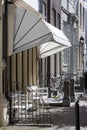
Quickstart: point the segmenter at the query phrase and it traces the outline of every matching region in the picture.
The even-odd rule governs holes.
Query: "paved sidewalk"
[[[23,126],[9,126],[6,128],[4,129],[7,130],[75,130],[75,105],[73,105],[69,108],[70,107],[55,107],[51,106],[49,110],[50,110],[52,121],[53,125],[50,127],[42,127],[38,126],[40,127]],[[81,97],[80,98],[79,104],[80,108],[80,130],[87,130],[87,96],[86,94]]]

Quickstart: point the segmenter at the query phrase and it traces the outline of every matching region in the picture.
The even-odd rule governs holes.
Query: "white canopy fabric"
[[[58,29],[45,21],[39,13],[31,8],[32,7],[26,6],[26,4],[22,1],[18,3],[16,2],[15,16],[14,29],[14,42],[13,49],[14,53],[16,53],[27,49],[32,48],[38,45],[39,57],[43,58],[51,55],[63,50],[64,49],[70,47],[71,45],[68,39],[61,30]]]
[[[41,45],[40,46],[40,54],[41,58],[44,58],[51,55],[61,51],[71,46],[71,45],[68,39],[63,32],[55,27],[48,23],[44,20],[43,21],[43,22],[48,29],[50,34],[46,42],[47,43],[45,43]]]

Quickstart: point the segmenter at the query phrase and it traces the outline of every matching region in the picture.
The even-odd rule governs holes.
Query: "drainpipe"
[[[7,3],[8,5],[7,0],[5,0],[4,3],[3,7],[4,5],[3,19],[3,61],[5,65],[6,63],[6,65],[3,70],[3,92],[5,92],[5,90],[7,83],[7,57],[8,43],[8,7]]]
[[[48,92],[48,97],[51,97],[50,86],[50,66],[51,68],[50,64],[50,60],[51,60],[50,56],[48,57],[47,58],[47,77],[48,81],[47,79]],[[53,1],[49,0],[47,2],[47,22],[50,23],[51,23],[51,10],[52,2]]]
[[[4,4],[3,7],[4,5],[3,9],[4,7],[3,12],[3,61],[5,65],[4,69],[3,70],[3,91],[5,94],[7,85],[8,77],[8,63],[7,65],[8,61],[8,4],[13,4],[13,1],[11,0],[4,0]]]
[[[8,23],[8,19],[7,21],[8,15],[7,17],[8,13],[7,0],[4,1],[4,6],[3,19],[3,60],[4,58],[6,62],[7,56],[7,48],[8,50],[7,46],[8,48],[7,44],[8,38],[7,34],[8,30],[8,25],[7,27]]]
[[[0,0],[0,100],[2,96],[2,35],[3,37],[2,32],[2,0]]]
[[[7,48],[8,50],[7,45],[8,37],[7,39],[8,35],[7,37],[7,0],[4,0],[2,4],[2,0],[0,0],[0,126],[5,126],[6,124],[7,107],[6,100],[5,102],[3,91],[6,86],[7,72],[6,66],[7,56]]]
[[[2,6],[2,0],[0,0],[0,126],[4,126],[4,108],[3,95],[3,90],[1,89],[3,89],[2,85],[3,85],[2,81],[3,83],[2,76],[3,65],[2,60],[2,56],[3,50],[2,52],[3,39],[2,40],[3,35],[2,32],[3,34],[2,27],[3,20],[2,15],[2,9],[3,11]]]

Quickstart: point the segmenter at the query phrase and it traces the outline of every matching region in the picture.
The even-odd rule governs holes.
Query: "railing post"
[[[79,100],[77,100],[75,104],[75,111],[76,123],[76,130],[80,130],[80,120],[79,107]]]

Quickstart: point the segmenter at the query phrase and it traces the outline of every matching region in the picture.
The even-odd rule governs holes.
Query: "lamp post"
[[[80,68],[80,61],[82,57],[83,69],[83,73],[84,71],[84,58],[83,60],[84,56],[83,58],[84,54],[83,56],[84,52],[84,39],[81,35],[80,39],[79,43],[80,41],[79,48],[79,70]],[[75,104],[75,109],[76,123],[76,130],[80,130],[80,119],[79,106],[79,100],[78,98]],[[80,48],[81,50],[81,57],[80,54]]]

